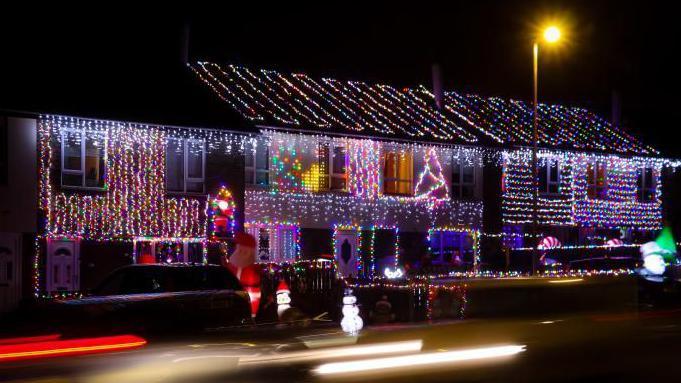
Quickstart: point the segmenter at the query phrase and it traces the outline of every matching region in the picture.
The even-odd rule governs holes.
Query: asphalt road
[[[631,305],[629,284],[612,289],[613,283],[602,284],[594,279],[570,283],[550,284],[545,280],[513,280],[510,285],[503,281],[489,281],[477,286],[471,283],[473,301],[469,313],[480,315],[468,319],[446,322],[368,326],[355,337],[342,333],[337,323],[317,322],[310,327],[267,327],[224,330],[183,338],[149,339],[148,345],[136,350],[95,355],[0,363],[0,381],[25,382],[86,382],[109,383],[140,382],[302,382],[335,381],[376,382],[380,381],[429,382],[624,382],[681,381],[678,365],[681,358],[681,305]],[[491,312],[504,313],[503,318],[489,316]],[[580,310],[563,310],[578,306]]]

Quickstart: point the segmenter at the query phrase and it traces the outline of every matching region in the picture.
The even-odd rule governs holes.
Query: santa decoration
[[[281,321],[286,311],[292,307],[290,305],[291,301],[290,294],[290,290],[286,282],[283,279],[279,282],[276,293],[277,311],[278,316]]]
[[[251,305],[251,314],[254,319],[257,314],[261,297],[261,273],[260,266],[255,264],[256,242],[254,237],[247,233],[239,232],[234,236],[235,249],[231,256],[228,260],[223,258],[224,266],[237,277],[245,290],[249,294]]]

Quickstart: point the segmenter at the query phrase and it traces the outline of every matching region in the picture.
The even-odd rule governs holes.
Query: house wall
[[[428,249],[427,234],[429,228],[482,229],[483,195],[483,155],[481,150],[461,147],[445,147],[351,138],[326,137],[270,131],[266,131],[257,139],[263,141],[259,146],[269,148],[269,187],[251,186],[246,188],[245,201],[246,222],[293,225],[300,226],[300,256],[306,258],[314,258],[324,254],[334,254],[332,239],[336,225],[350,225],[360,228],[361,238],[357,256],[366,268],[370,266],[373,253],[377,270],[383,263],[391,265],[397,251],[402,262],[419,263]],[[326,191],[319,187],[319,148],[321,143],[346,147],[348,188],[346,192]],[[412,155],[413,178],[411,196],[384,195],[383,190],[384,153],[389,151],[403,155],[408,152]],[[473,166],[475,178],[473,198],[464,200],[453,198],[452,189],[453,164],[458,162]],[[439,185],[430,177],[421,175],[426,169],[442,181]],[[398,251],[395,247],[395,228],[399,228]],[[372,235],[374,239],[374,248],[370,247]],[[430,188],[440,185],[433,193]]]
[[[12,310],[24,299],[30,296],[30,274],[35,235],[38,218],[36,205],[37,189],[36,169],[37,165],[36,139],[37,135],[37,123],[35,119],[19,117],[0,116],[0,261],[0,312]]]
[[[235,229],[243,228],[244,206],[243,135],[200,129],[178,128],[52,116],[39,119],[37,140],[39,199],[33,203],[46,218],[44,225],[37,229],[41,238],[40,269],[37,277],[42,290],[46,287],[50,271],[45,268],[49,252],[50,238],[71,239],[78,242],[77,266],[81,274],[74,277],[79,281],[77,289],[92,288],[113,269],[134,261],[133,240],[140,237],[176,241],[207,239],[209,227],[207,202],[223,187],[230,191],[235,204]],[[83,129],[97,134],[105,150],[105,187],[97,189],[67,186],[62,186],[62,132],[66,129]],[[204,193],[179,193],[166,191],[166,140],[180,138],[204,140]]]
[[[552,227],[629,228],[637,230],[652,230],[660,228],[662,222],[661,181],[659,177],[662,167],[658,160],[649,158],[627,158],[610,155],[598,155],[581,153],[541,152],[539,156],[540,167],[546,158],[558,159],[561,167],[560,189],[558,194],[549,196],[540,194],[538,211],[539,225]],[[527,149],[503,153],[502,222],[507,225],[520,225],[532,223],[532,203],[533,199],[531,154]],[[587,196],[587,165],[595,161],[606,163],[607,172],[608,192],[606,199],[592,199]],[[651,202],[641,202],[638,198],[639,189],[638,172],[643,167],[653,167],[656,178],[656,196]]]
[[[246,217],[247,221],[272,222],[296,222],[303,228],[332,228],[334,224],[356,224],[366,228],[374,225],[397,226],[404,230],[425,231],[432,226],[454,226],[481,227],[483,178],[482,173],[482,155],[473,149],[447,148],[342,138],[333,138],[274,132],[266,132],[262,138],[268,142],[270,153],[270,188],[250,188],[246,193]],[[413,189],[417,188],[419,176],[430,160],[432,168],[434,161],[431,152],[435,154],[447,192],[451,188],[452,162],[458,160],[476,165],[475,199],[471,200],[460,200],[445,198],[433,204],[433,199],[422,196],[422,198],[382,195],[382,153],[387,151],[410,151],[413,157]],[[348,148],[348,193],[331,192],[318,190],[316,169],[320,142],[331,142]]]
[[[35,232],[37,219],[36,209],[37,184],[36,179],[37,153],[36,149],[37,135],[37,123],[35,119],[0,116],[0,123],[5,125],[7,140],[7,148],[1,148],[7,156],[7,184],[0,184],[0,232],[28,233]]]

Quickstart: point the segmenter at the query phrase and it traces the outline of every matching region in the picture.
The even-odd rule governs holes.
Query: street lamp
[[[533,45],[533,91],[534,95],[533,112],[533,146],[532,155],[533,177],[533,194],[532,225],[532,233],[534,241],[532,260],[532,275],[536,274],[537,269],[539,240],[538,235],[538,196],[539,192],[538,177],[538,163],[537,159],[538,143],[538,66],[539,44],[536,39]],[[543,40],[549,44],[553,44],[559,41],[561,37],[560,29],[555,26],[548,26],[543,32]]]

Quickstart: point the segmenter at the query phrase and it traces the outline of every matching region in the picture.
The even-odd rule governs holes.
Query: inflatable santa
[[[230,258],[223,261],[226,268],[234,274],[241,283],[246,292],[249,294],[251,305],[251,314],[254,319],[259,307],[261,296],[261,273],[260,266],[255,264],[256,256],[256,242],[254,237],[247,233],[239,232],[234,236],[235,249]]]

